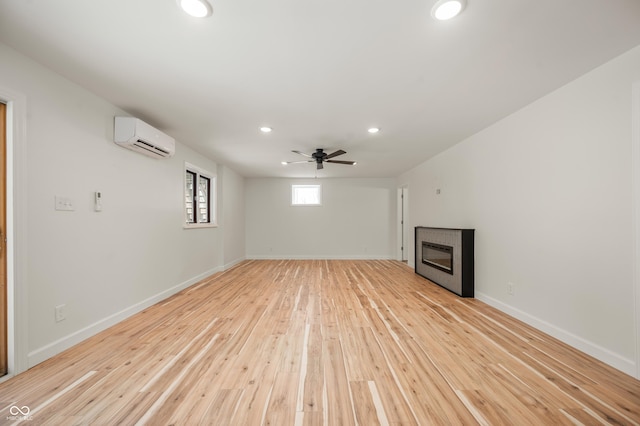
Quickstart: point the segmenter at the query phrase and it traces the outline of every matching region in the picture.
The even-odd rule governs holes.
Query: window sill
[[[214,228],[218,227],[217,223],[204,223],[202,224],[185,224],[183,225],[183,229],[193,229],[210,228]]]

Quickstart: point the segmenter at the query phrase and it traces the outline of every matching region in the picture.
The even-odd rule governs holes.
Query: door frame
[[[6,210],[5,196],[6,190],[6,109],[6,104],[0,101],[0,158],[2,161],[0,163],[0,377],[8,373],[7,360],[8,343],[7,334],[7,309],[8,305],[7,300],[7,277],[6,270],[7,266],[6,257],[7,249],[5,246],[6,220],[5,222]]]
[[[640,252],[640,81],[633,83],[632,90],[632,139],[631,143],[632,165],[632,228],[633,248],[632,246],[633,270],[634,315],[635,343],[635,377],[640,380],[640,258],[639,260]]]
[[[28,369],[27,298],[26,228],[27,200],[26,146],[27,142],[26,134],[27,104],[25,95],[6,88],[0,87],[0,101],[6,104],[6,246],[7,276],[7,360],[8,374],[2,377],[0,381],[5,380]]]

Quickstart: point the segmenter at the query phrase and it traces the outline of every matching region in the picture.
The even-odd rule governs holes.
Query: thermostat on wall
[[[96,212],[98,212],[102,211],[102,197],[101,192],[95,192],[94,195],[94,201],[95,203],[94,208]]]

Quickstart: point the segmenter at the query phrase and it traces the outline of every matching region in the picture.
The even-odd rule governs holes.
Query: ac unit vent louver
[[[122,147],[156,158],[162,158],[171,157],[175,152],[175,140],[171,137],[154,128],[141,120],[133,117],[115,117],[114,126],[114,142]]]

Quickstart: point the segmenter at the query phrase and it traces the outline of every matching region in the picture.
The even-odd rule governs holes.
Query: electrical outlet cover
[[[55,321],[58,322],[62,321],[66,319],[66,305],[62,304],[55,307]]]

